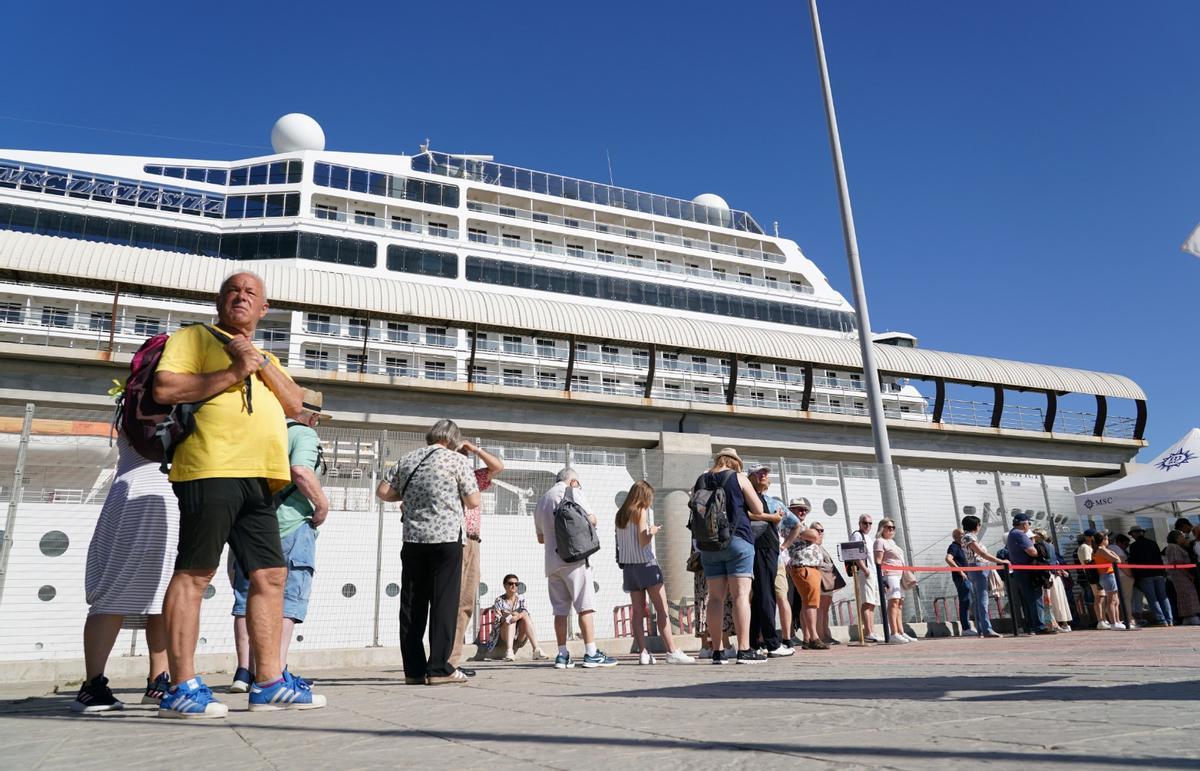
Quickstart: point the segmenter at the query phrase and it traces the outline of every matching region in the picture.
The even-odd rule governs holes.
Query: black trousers
[[[422,679],[426,676],[450,676],[456,669],[449,662],[456,630],[461,581],[463,546],[457,542],[431,544],[404,543],[401,553],[402,564],[399,621],[399,634],[405,677]],[[427,659],[423,640],[428,623],[430,650]]]
[[[777,538],[768,533],[766,538],[760,538],[755,547],[751,597],[750,642],[752,647],[761,646],[773,651],[781,646],[781,641],[776,625],[776,601],[774,589],[774,583],[778,568],[779,547]],[[773,540],[776,545],[764,544],[760,542]]]

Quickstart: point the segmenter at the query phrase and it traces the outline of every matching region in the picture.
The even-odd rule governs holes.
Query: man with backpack
[[[715,631],[722,628],[726,594],[732,594],[734,626],[737,639],[736,663],[749,664],[764,662],[768,658],[750,646],[750,598],[755,552],[749,514],[763,515],[762,503],[747,476],[742,473],[743,464],[735,448],[724,448],[717,453],[713,467],[697,479],[691,496],[689,528],[699,553],[708,590],[707,613],[708,628]],[[727,664],[724,652],[713,647],[712,664]]]
[[[574,606],[585,645],[584,668],[610,667],[618,664],[617,660],[605,654],[596,647],[594,621],[595,603],[593,574],[587,558],[599,549],[599,541],[595,531],[596,519],[584,496],[577,473],[572,468],[565,468],[557,474],[555,484],[539,499],[534,518],[538,542],[544,545],[545,570],[558,647],[554,668],[566,669],[574,667],[567,645],[569,611]]]
[[[303,412],[287,420],[288,451],[292,482],[275,496],[282,549],[287,565],[287,577],[284,592],[280,655],[283,670],[288,671],[287,657],[295,625],[304,623],[306,616],[314,573],[317,529],[325,522],[330,504],[317,477],[324,465],[320,441],[315,429],[319,422],[330,417],[322,412],[323,396],[320,392],[303,389]],[[252,680],[248,630],[245,617],[249,578],[232,556],[229,561],[229,571],[235,599],[233,609],[235,646],[239,663],[228,692],[244,693],[249,691]]]
[[[175,570],[163,604],[168,628],[168,660],[173,685],[160,704],[159,717],[188,718],[224,718],[228,710],[196,674],[194,664],[202,596],[217,569],[226,543],[250,577],[247,613],[250,640],[257,666],[249,699],[251,710],[308,709],[325,706],[325,698],[296,682],[279,664],[283,592],[287,574],[272,495],[291,482],[285,416],[300,414],[303,408],[300,390],[273,355],[258,350],[252,341],[256,326],[269,310],[264,281],[254,273],[238,272],[222,281],[217,300],[218,325],[190,325],[169,336],[155,369],[152,397],[160,405],[202,405],[194,411],[194,431],[175,447],[168,478],[180,503],[180,530]]]

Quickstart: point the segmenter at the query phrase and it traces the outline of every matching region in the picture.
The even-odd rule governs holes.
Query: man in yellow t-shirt
[[[250,576],[247,618],[257,668],[250,709],[323,707],[325,699],[293,684],[282,670],[279,659],[283,588],[287,573],[272,494],[290,481],[285,417],[302,412],[301,392],[273,355],[259,351],[252,342],[256,326],[269,310],[262,278],[245,272],[229,276],[221,285],[217,302],[218,334],[229,341],[224,345],[209,331],[198,325],[183,328],[169,338],[155,373],[154,398],[162,404],[205,402],[195,414],[195,430],[176,448],[169,477],[180,504],[180,532],[175,571],[163,602],[169,633],[168,656],[173,686],[160,706],[159,717],[223,717],[228,711],[194,673],[194,652],[198,637],[201,599],[219,565],[225,543]],[[256,696],[268,692],[273,701],[256,705]]]

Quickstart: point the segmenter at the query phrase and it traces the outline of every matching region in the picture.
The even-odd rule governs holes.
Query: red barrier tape
[[[900,572],[904,571],[919,572],[975,572],[1002,569],[1002,565],[993,564],[984,566],[956,567],[941,566],[935,567],[925,566],[881,565],[884,572]],[[1091,570],[1106,572],[1105,567],[1113,563],[1096,563],[1088,565],[1027,565],[1009,564],[1011,570]],[[1150,565],[1119,563],[1118,567],[1128,569],[1194,569],[1198,565],[1186,563],[1178,563]]]

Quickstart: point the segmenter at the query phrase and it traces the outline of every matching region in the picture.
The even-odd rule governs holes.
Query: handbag
[[[837,569],[834,562],[828,553],[825,553],[823,562],[819,569],[821,576],[821,592],[833,592],[842,589],[847,585],[845,579]]]
[[[916,574],[910,570],[904,570],[901,575],[900,584],[902,588],[906,590],[914,588],[918,585],[918,580]]]
[[[686,565],[686,571],[694,573],[698,573],[702,572],[702,565],[699,551],[693,551],[689,556]]]

